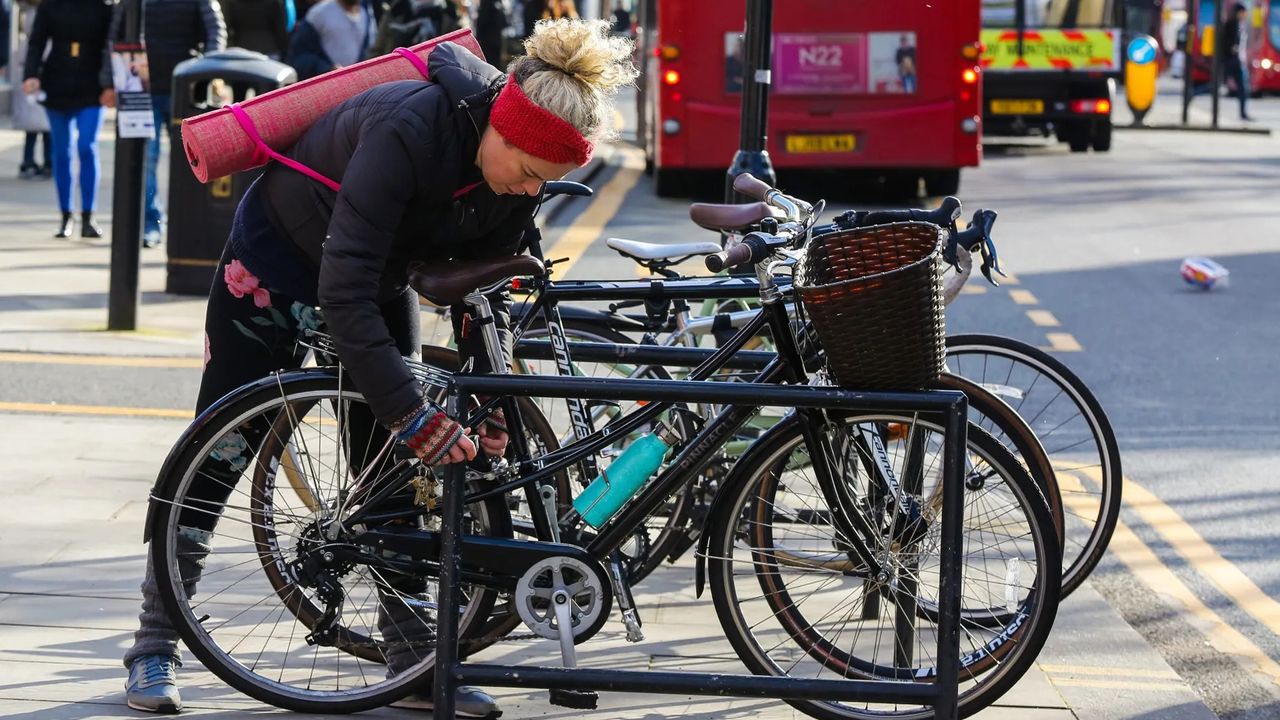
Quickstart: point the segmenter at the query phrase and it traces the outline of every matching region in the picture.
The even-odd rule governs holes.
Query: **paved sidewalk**
[[[0,437],[8,438],[0,484],[0,600],[0,717],[51,720],[141,716],[123,706],[121,656],[135,626],[144,556],[141,534],[147,491],[166,452],[183,427],[182,421],[0,412]],[[109,243],[52,239],[57,213],[51,185],[16,180],[21,133],[0,132],[0,351],[136,356],[200,357],[203,299],[163,294],[163,250],[143,251],[141,330],[132,334],[105,332]],[[1155,652],[1087,585],[1065,603],[1051,639],[1037,666],[998,706],[977,716],[988,720],[1110,720],[1114,719],[1207,720],[1215,717]],[[626,644],[616,619],[581,651],[585,664],[597,667],[743,671],[725,643],[709,600],[693,598],[690,567],[684,565],[661,570],[639,590],[638,599],[648,639],[637,645]],[[508,718],[796,718],[789,706],[770,701],[604,694],[600,711],[582,713],[548,705],[545,691],[498,690]],[[282,717],[296,717],[241,697],[192,662],[181,672],[190,715],[223,719],[272,712]],[[480,660],[554,662],[556,645],[545,642],[493,647]],[[102,208],[110,208],[111,142],[105,142]],[[370,717],[413,716],[407,711],[381,710]]]
[[[1157,80],[1157,95],[1144,119],[1144,124],[1155,130],[1163,129],[1177,131],[1182,128],[1183,80],[1164,74]],[[1237,99],[1224,95],[1219,98],[1219,130],[1230,132],[1238,131],[1259,132],[1268,129],[1264,122],[1247,122],[1240,119]],[[1191,129],[1210,130],[1212,126],[1212,93],[1194,95],[1189,108],[1187,127]],[[1130,130],[1129,126],[1133,121],[1133,115],[1128,106],[1123,87],[1118,87],[1115,102],[1113,118],[1116,127],[1122,130]],[[1259,104],[1251,99],[1251,114],[1257,119]]]

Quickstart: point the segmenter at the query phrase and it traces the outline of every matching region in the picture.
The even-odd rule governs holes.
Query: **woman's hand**
[[[470,428],[465,428],[434,406],[430,406],[411,421],[411,426],[397,433],[402,441],[421,459],[429,465],[439,465],[448,464],[475,459],[477,451],[475,445],[467,436]]]
[[[467,435],[469,428],[464,428],[463,433],[453,445],[448,450],[447,454],[436,463],[436,465],[446,465],[460,462],[473,460],[476,456],[477,452],[475,445]],[[423,452],[419,450],[417,455],[422,459],[427,460]]]
[[[41,84],[38,78],[33,77],[25,79],[22,85],[23,92],[28,95],[32,95],[36,93],[40,90]]]
[[[107,108],[114,108],[116,104],[116,95],[115,90],[111,88],[108,88],[101,91],[99,100],[101,105]]]
[[[478,433],[481,447],[487,455],[494,457],[502,457],[505,453],[509,440],[508,434],[506,430],[505,418],[502,410],[497,410],[481,423]]]

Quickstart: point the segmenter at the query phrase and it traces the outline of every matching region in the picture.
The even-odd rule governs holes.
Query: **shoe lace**
[[[147,659],[144,663],[143,672],[143,682],[148,684],[164,680],[176,680],[176,675],[174,663],[171,658],[164,658],[156,657]]]

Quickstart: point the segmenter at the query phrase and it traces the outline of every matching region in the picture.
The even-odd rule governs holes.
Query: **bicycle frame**
[[[541,313],[551,341],[518,341],[515,356],[527,359],[554,359],[560,377],[573,376],[572,358],[642,363],[633,376],[649,366],[697,366],[687,377],[702,381],[721,369],[747,369],[759,372],[752,383],[805,383],[804,362],[790,326],[789,283],[779,287],[771,273],[758,271],[758,278],[734,277],[653,279],[637,281],[576,281],[556,282],[548,278],[535,279],[532,290],[536,299],[515,330],[518,338]],[[674,299],[678,302],[709,298],[763,298],[762,308],[737,313],[738,332],[718,350],[673,347],[671,337],[666,344],[621,345],[606,343],[568,343],[557,307],[561,299]],[[729,407],[710,419],[705,427],[669,465],[667,472],[643,489],[632,503],[643,510],[639,522],[658,509],[667,497],[698,476],[730,438],[746,424],[755,410],[744,413]],[[869,473],[878,479],[899,508],[908,509],[910,491],[903,487],[916,485],[919,478],[897,478],[889,465],[880,439],[871,428],[863,428],[854,438]],[[853,500],[825,464],[829,457],[827,441],[811,429],[820,423],[820,418],[810,418],[802,425],[809,448],[823,452],[810,454],[819,474],[835,507],[851,508]],[[588,547],[593,552],[616,552],[639,524],[613,523]],[[612,434],[628,433],[670,408],[670,404],[656,404],[636,414],[633,422],[622,423]],[[579,428],[591,424],[582,399],[570,395],[569,408],[578,441],[589,439]],[[778,342],[777,352],[748,351],[743,348],[767,326]],[[857,519],[855,525],[841,528],[847,535],[868,538],[875,532],[857,513],[844,513],[840,520]],[[525,491],[532,509],[536,485],[565,466],[555,464],[526,479]],[[853,549],[874,577],[881,569],[864,547]],[[496,487],[475,499],[484,499],[505,489]],[[591,444],[591,453],[609,443]],[[541,524],[557,524],[553,517]],[[492,328],[492,324],[482,320],[483,327]]]

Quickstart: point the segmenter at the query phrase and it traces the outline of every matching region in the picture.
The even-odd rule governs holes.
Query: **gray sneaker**
[[[502,712],[494,698],[479,688],[470,686],[458,686],[455,692],[455,717],[488,720],[500,717]],[[423,694],[414,694],[391,704],[393,708],[433,711],[434,707],[432,696]]]
[[[181,711],[182,705],[176,682],[176,663],[173,657],[166,655],[147,655],[135,659],[130,667],[130,673],[126,688],[128,706],[133,709],[148,712],[175,714]]]

